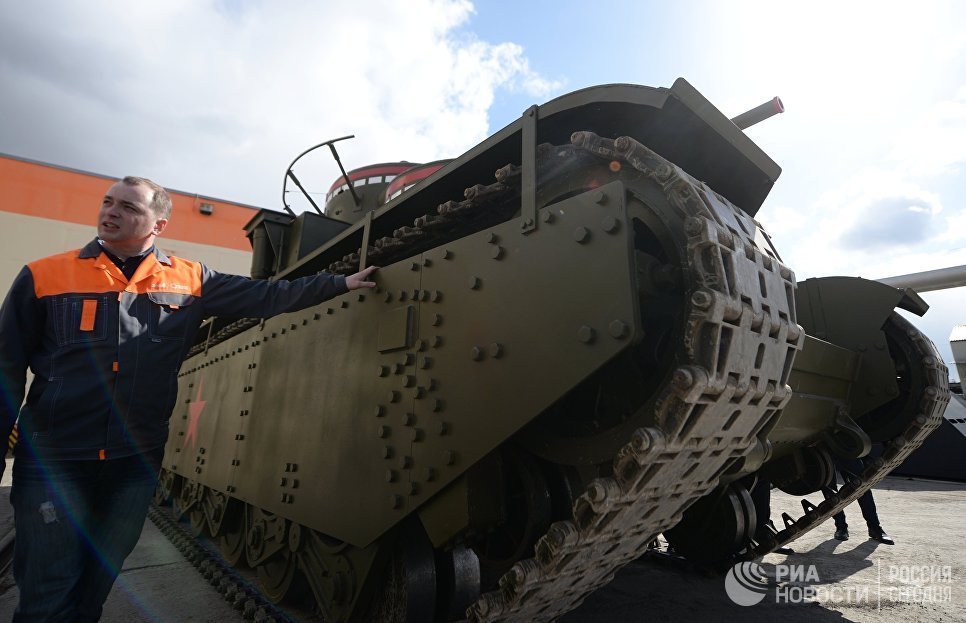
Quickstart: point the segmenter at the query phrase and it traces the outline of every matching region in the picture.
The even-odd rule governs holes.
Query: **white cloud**
[[[962,172],[966,163],[966,85],[960,87],[954,100],[940,101],[927,110],[915,123],[902,131],[891,154],[891,158],[910,175],[931,176]]]
[[[424,161],[456,156],[487,136],[489,107],[499,89],[522,91],[541,102],[557,87],[531,69],[522,48],[513,42],[483,42],[463,31],[474,10],[467,0],[370,0],[355,3],[235,2],[208,0],[203,2],[75,3],[43,0],[29,3],[7,3],[0,11],[0,77],[5,93],[0,102],[0,151],[113,175],[136,174],[152,177],[167,186],[277,208],[283,170],[290,160],[309,145],[338,136],[355,133],[358,138],[339,147],[348,168],[388,160]],[[323,192],[339,173],[331,159],[321,157],[301,164],[300,177],[311,190]]]

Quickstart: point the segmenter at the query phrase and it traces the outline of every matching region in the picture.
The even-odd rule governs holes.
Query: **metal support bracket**
[[[536,181],[536,153],[538,106],[534,105],[527,109],[522,116],[522,144],[521,173],[522,177],[521,196],[521,230],[525,235],[537,230]]]
[[[369,241],[373,218],[373,212],[371,211],[366,213],[364,220],[362,241],[360,249],[360,255],[359,272],[365,269],[367,265],[367,260]]]

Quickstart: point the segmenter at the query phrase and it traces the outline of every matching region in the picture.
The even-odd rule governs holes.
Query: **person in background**
[[[894,545],[894,539],[884,531],[880,524],[871,488],[858,498],[858,503],[867,525],[869,538],[887,545]],[[843,479],[850,477],[856,478],[863,472],[864,465],[861,459],[855,458],[851,459],[836,457],[834,460],[837,473],[842,475]],[[847,541],[850,537],[844,509],[833,516],[836,529],[834,534],[834,538],[841,541]]]

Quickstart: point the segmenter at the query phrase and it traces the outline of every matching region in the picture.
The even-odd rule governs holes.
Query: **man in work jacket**
[[[0,439],[7,440],[19,412],[19,440],[15,456],[11,499],[15,514],[16,538],[14,572],[21,596],[13,621],[97,621],[121,565],[138,540],[156,482],[177,391],[177,373],[200,323],[208,316],[265,317],[306,308],[355,288],[376,286],[369,278],[374,266],[346,278],[323,273],[295,280],[271,282],[218,273],[198,263],[164,255],[153,243],[166,226],[172,203],[164,189],[149,180],[128,176],[108,189],[98,215],[97,238],[80,250],[45,258],[25,266],[13,283],[0,312]],[[35,374],[22,409],[27,367]]]

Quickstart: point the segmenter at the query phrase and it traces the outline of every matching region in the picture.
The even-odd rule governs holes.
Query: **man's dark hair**
[[[121,180],[124,184],[131,185],[145,185],[153,191],[153,195],[150,206],[153,212],[160,218],[168,219],[170,215],[172,204],[170,197],[165,189],[153,181],[146,178],[133,176],[126,176]]]

